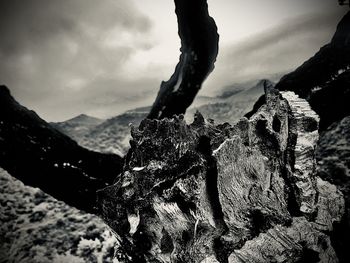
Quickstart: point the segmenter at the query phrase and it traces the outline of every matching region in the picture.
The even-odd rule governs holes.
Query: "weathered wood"
[[[121,245],[117,254],[120,262],[295,262],[319,259],[333,263],[337,258],[328,235],[333,229],[333,222],[339,222],[344,212],[344,201],[341,193],[333,186],[316,177],[314,153],[318,134],[318,117],[305,101],[290,92],[280,93],[268,85],[265,92],[266,102],[249,120],[244,118],[234,126],[227,124],[218,125],[205,121],[198,112],[193,123],[188,126],[181,116],[162,120],[144,120],[139,127],[132,130],[131,149],[128,154],[123,172],[116,183],[99,192],[99,201],[101,216],[120,237]]]

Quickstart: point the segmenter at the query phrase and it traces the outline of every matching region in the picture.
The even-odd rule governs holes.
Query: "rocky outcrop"
[[[235,125],[223,124],[217,125],[212,121],[207,121],[197,112],[193,123],[188,125],[181,116],[170,119],[142,121],[139,127],[132,129],[131,148],[126,156],[123,171],[114,184],[98,192],[100,214],[109,226],[118,234],[121,245],[116,254],[120,262],[318,262],[337,262],[337,256],[333,248],[329,234],[333,232],[333,224],[340,221],[344,212],[344,202],[342,194],[333,185],[315,176],[315,145],[318,138],[318,116],[312,111],[307,103],[291,92],[281,93],[268,85],[265,90],[266,103],[249,119],[243,118]]]
[[[167,117],[171,117],[176,114],[184,114],[186,110],[191,104],[200,89],[203,82],[214,68],[214,64],[218,53],[218,46],[219,36],[217,32],[217,28],[214,19],[209,16],[207,0],[194,0],[190,1],[184,0],[175,0],[176,13],[178,21],[178,31],[181,42],[181,53],[179,62],[176,67],[174,73],[168,81],[162,83],[159,92],[150,112],[147,118],[156,119],[161,119]]]

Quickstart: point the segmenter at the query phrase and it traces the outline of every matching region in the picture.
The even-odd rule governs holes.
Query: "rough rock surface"
[[[281,93],[271,87],[265,87],[266,102],[250,119],[242,118],[234,127],[227,124],[216,125],[211,121],[207,121],[197,112],[193,123],[187,125],[182,116],[171,119],[141,121],[140,127],[132,129],[131,148],[126,157],[123,171],[114,184],[98,192],[101,216],[119,236],[121,246],[116,254],[121,262],[314,262],[337,262],[337,256],[332,246],[329,234],[333,229],[333,223],[341,220],[344,210],[343,196],[335,187],[315,176],[315,145],[318,138],[318,117],[305,102],[292,93]]]

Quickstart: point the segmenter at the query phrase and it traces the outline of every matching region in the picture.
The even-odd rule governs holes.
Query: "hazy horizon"
[[[0,84],[6,84],[15,98],[23,105],[34,110],[44,119],[50,121],[62,121],[83,113],[100,118],[112,117],[132,108],[151,105],[159,89],[161,81],[169,79],[178,61],[180,42],[177,32],[176,18],[173,0],[119,0],[87,1],[69,0],[64,2],[57,0],[48,1],[38,0],[5,0],[0,3],[1,24],[0,29],[2,40],[0,44]],[[238,0],[208,0],[210,14],[216,21],[220,37],[220,49],[214,71],[205,82],[199,95],[213,96],[222,88],[231,84],[262,79],[291,71],[317,52],[322,46],[329,42],[335,31],[337,23],[349,9],[338,5],[336,0],[326,0],[321,3],[317,0],[266,0],[263,5],[259,0],[248,1]]]

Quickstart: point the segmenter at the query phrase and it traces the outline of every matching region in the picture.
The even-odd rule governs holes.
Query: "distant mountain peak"
[[[81,114],[62,122],[58,122],[58,123],[72,125],[94,125],[94,126],[99,124],[103,122],[105,120],[90,116],[86,114]]]
[[[81,114],[75,117],[78,118],[87,118],[92,117],[85,114]]]

